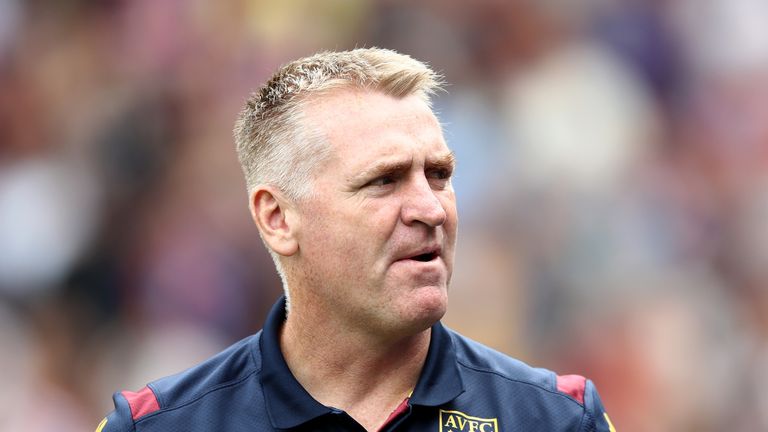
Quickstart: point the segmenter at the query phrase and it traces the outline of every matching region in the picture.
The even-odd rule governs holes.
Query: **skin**
[[[431,326],[443,316],[447,307],[447,292],[452,272],[458,220],[454,193],[450,180],[455,161],[444,140],[439,123],[427,104],[415,96],[397,98],[373,91],[343,89],[313,99],[305,115],[310,125],[323,132],[333,148],[331,157],[317,168],[311,196],[298,202],[288,201],[276,190],[265,185],[252,193],[251,209],[265,241],[281,257],[291,295],[291,308],[281,335],[281,347],[289,367],[300,383],[321,403],[343,409],[370,431],[377,429],[414,387],[427,354]]]

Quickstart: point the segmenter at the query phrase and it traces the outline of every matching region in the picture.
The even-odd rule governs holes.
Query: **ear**
[[[276,190],[268,186],[256,188],[250,195],[250,209],[252,217],[268,247],[278,254],[284,256],[290,256],[298,252],[298,242],[295,236],[295,232],[297,221],[291,215],[293,209],[289,206],[289,202]]]

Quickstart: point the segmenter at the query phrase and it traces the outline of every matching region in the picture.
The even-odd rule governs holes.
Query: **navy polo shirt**
[[[120,391],[114,395],[115,410],[99,425],[97,432],[170,432],[219,431],[225,432],[266,431],[363,431],[363,427],[341,410],[318,403],[296,380],[287,366],[279,346],[279,331],[285,319],[285,300],[281,299],[272,309],[262,331],[239,342],[201,364],[179,374],[152,382],[137,392]],[[592,381],[576,375],[558,376],[547,370],[533,368],[451,331],[438,322],[433,326],[427,359],[414,391],[390,416],[380,431],[496,432],[503,431],[613,431]]]

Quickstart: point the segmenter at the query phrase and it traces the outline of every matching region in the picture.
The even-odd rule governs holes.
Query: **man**
[[[439,77],[425,65],[409,57],[383,49],[357,49],[352,51],[323,53],[285,65],[259,92],[249,99],[235,126],[236,147],[246,176],[253,218],[282,278],[286,296],[275,305],[262,331],[182,374],[155,381],[139,391],[115,393],[115,410],[100,426],[100,431],[396,431],[612,431],[593,383],[579,376],[559,377],[548,371],[532,368],[444,328],[439,321],[446,311],[457,234],[457,211],[451,181],[454,161],[428,99],[439,86]]]

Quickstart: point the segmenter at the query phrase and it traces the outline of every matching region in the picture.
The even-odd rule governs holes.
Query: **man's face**
[[[330,158],[319,166],[314,174],[313,195],[298,205],[300,223],[297,237],[299,242],[298,271],[314,304],[345,325],[380,334],[411,332],[425,329],[444,315],[447,304],[447,289],[452,271],[457,229],[457,216],[454,192],[450,180],[454,165],[453,155],[445,143],[439,123],[426,103],[414,96],[399,99],[372,91],[342,90],[317,98],[307,110],[307,122],[325,134],[332,148]]]

